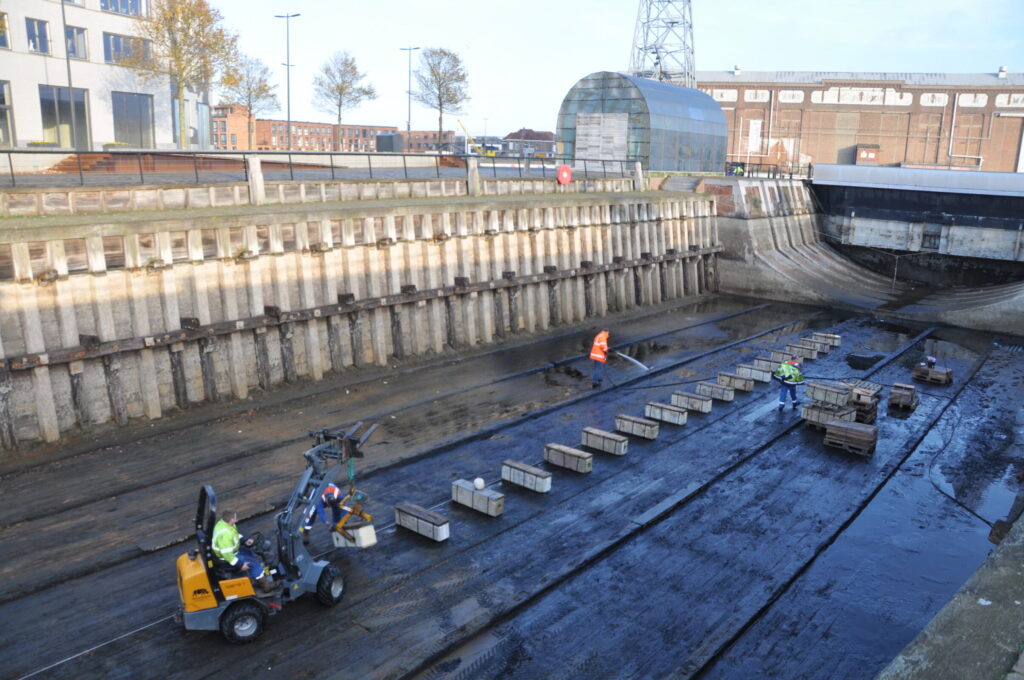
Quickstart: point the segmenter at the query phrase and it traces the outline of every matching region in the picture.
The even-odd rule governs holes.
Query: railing
[[[265,181],[303,180],[422,179],[458,179],[467,177],[468,155],[316,152],[183,151],[165,150],[90,152],[47,150],[0,150],[0,187],[32,188],[153,184],[193,184],[248,181],[245,156],[259,157]],[[481,178],[556,178],[558,165],[569,164],[575,177],[623,177],[631,175],[632,161],[617,159],[580,159],[477,156]]]
[[[783,178],[810,178],[812,171],[812,165],[750,163],[749,162],[725,162],[725,172],[726,176],[768,178],[776,179]]]

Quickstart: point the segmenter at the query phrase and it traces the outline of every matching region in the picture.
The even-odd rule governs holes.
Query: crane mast
[[[694,59],[691,2],[687,0],[640,0],[632,50],[629,72],[635,76],[665,81],[691,88],[696,86]]]

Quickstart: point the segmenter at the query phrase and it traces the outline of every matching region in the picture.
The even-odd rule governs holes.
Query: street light
[[[408,87],[407,91],[408,99],[407,124],[407,138],[406,143],[409,144],[411,139],[411,60],[412,52],[421,49],[420,47],[404,47],[399,49],[408,52]]]
[[[275,15],[275,18],[284,18],[286,21],[286,63],[282,64],[287,67],[286,74],[286,98],[287,120],[287,147],[290,152],[292,149],[292,131],[290,107],[290,69],[292,66],[290,63],[290,19],[301,15],[297,13],[293,14]]]

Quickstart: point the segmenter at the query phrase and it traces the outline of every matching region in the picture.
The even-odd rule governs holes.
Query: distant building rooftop
[[[1024,73],[1014,73],[1004,72],[1004,78],[997,73],[911,73],[889,72],[839,72],[817,71],[748,71],[740,69],[723,71],[696,71],[697,83],[787,83],[813,85],[822,84],[828,81],[849,81],[854,82],[875,81],[894,82],[914,86],[931,86],[1024,87]]]

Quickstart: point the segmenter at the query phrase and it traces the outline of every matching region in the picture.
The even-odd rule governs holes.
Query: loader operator
[[[794,358],[780,364],[773,375],[781,384],[779,395],[779,401],[778,410],[782,411],[785,406],[787,395],[788,394],[792,401],[792,410],[796,410],[800,403],[796,394],[796,386],[802,384],[804,380],[799,364]]]
[[[237,567],[257,582],[266,593],[274,590],[274,584],[259,559],[247,546],[251,544],[251,540],[247,540],[245,545],[241,545],[242,541],[239,531],[236,527],[237,519],[237,512],[230,510],[224,512],[213,529],[212,548],[216,556],[233,567]]]

